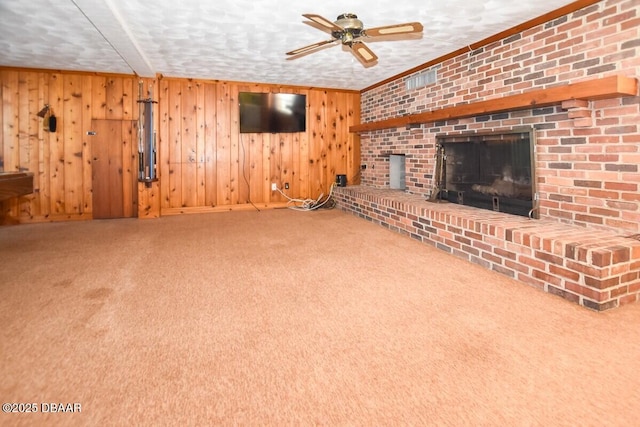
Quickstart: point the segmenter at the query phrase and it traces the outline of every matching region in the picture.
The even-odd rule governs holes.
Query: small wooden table
[[[0,204],[5,201],[14,198],[33,193],[34,189],[33,178],[33,172],[0,172]],[[17,222],[5,214],[4,209],[0,209],[0,225],[15,223]]]

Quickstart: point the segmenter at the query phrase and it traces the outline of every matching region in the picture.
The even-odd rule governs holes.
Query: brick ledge
[[[640,300],[640,241],[603,230],[595,230],[547,219],[533,220],[523,217],[444,202],[438,203],[429,202],[421,196],[400,191],[363,186],[336,187],[334,194],[338,207],[361,217],[468,260],[589,308],[600,311]]]

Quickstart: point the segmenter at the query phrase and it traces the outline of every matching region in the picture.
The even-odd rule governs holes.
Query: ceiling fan
[[[373,52],[362,40],[362,38],[368,38],[386,36],[393,36],[401,34],[418,33],[423,30],[422,24],[418,22],[414,22],[377,27],[365,29],[362,21],[358,19],[356,14],[350,13],[345,13],[338,16],[336,21],[333,22],[319,15],[313,14],[303,14],[303,16],[311,21],[306,23],[331,34],[332,38],[329,40],[323,41],[285,53],[295,58],[304,54],[311,53],[323,46],[340,41],[342,45],[347,46],[354,56],[366,66],[371,65],[376,62],[378,58]]]

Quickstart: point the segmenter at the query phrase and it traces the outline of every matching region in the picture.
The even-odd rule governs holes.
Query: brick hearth
[[[435,203],[427,201],[424,197],[396,190],[380,189],[367,186],[336,187],[334,194],[337,206],[343,210],[467,260],[592,309],[602,311],[640,300],[640,240],[605,230],[596,230],[546,219],[536,220],[444,202]]]

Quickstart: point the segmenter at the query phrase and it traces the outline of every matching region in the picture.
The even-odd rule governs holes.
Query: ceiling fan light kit
[[[312,44],[286,53],[292,59],[315,52],[324,46],[335,42],[340,41],[342,45],[347,46],[354,56],[365,66],[369,66],[374,65],[378,58],[372,50],[364,43],[362,39],[383,36],[389,36],[422,32],[423,26],[418,22],[414,22],[377,27],[369,29],[365,29],[362,21],[358,19],[357,15],[352,13],[343,13],[333,22],[319,15],[313,14],[303,14],[303,16],[311,21],[310,23],[315,23],[314,27],[318,28],[331,34],[332,39]]]

